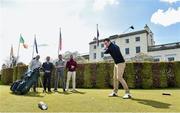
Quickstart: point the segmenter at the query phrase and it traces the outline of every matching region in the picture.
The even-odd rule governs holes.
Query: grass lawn
[[[62,93],[62,90],[58,90],[61,92],[48,94],[42,93],[35,94],[31,92],[29,94],[22,96],[12,94],[10,90],[9,91],[10,86],[6,86],[0,85],[0,112],[12,112],[14,111],[19,112],[23,111],[30,112],[41,112],[37,105],[39,101],[43,101],[48,104],[49,109],[45,112],[111,112],[146,112],[180,112],[180,90],[178,89],[173,89],[151,90],[130,90],[133,95],[133,99],[126,100],[122,99],[122,97],[124,93],[124,91],[120,90],[119,93],[119,97],[110,97],[106,96],[111,92],[111,89],[78,89],[79,92],[75,93],[70,92],[68,93]],[[170,96],[165,96],[161,94],[165,91],[173,94]],[[42,89],[38,89],[39,92],[42,92]]]

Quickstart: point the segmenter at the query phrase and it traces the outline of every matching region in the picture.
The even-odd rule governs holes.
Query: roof
[[[145,33],[148,33],[148,31],[144,29],[145,30],[141,30],[133,32],[123,34],[117,35],[113,35],[109,37],[110,40],[117,39],[117,38],[121,38],[129,36],[134,35]],[[97,42],[95,41],[93,41],[88,44],[93,44]],[[99,42],[103,42],[104,39],[100,39],[102,40],[99,40]]]
[[[159,45],[149,46],[148,49],[149,52],[154,51],[159,51],[164,50],[173,49],[180,48],[180,42],[177,42],[173,43],[163,44]]]

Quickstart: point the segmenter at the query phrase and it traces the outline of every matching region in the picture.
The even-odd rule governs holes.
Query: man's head
[[[41,59],[40,58],[40,56],[38,55],[34,58],[37,60]]]
[[[59,60],[62,60],[62,55],[60,53],[58,56]]]
[[[73,59],[73,55],[70,55],[70,59]]]
[[[47,56],[46,59],[47,62],[51,61],[50,60],[50,56]]]
[[[111,42],[109,38],[105,38],[107,39],[104,39],[104,44],[106,48],[108,48]]]

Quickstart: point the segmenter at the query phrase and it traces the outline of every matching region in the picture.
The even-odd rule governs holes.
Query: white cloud
[[[25,41],[29,46],[29,47],[26,51],[21,45],[20,54],[20,61],[27,63],[31,60],[32,47],[30,47],[33,43],[34,34],[36,34],[38,44],[47,44],[47,47],[39,47],[39,53],[41,56],[41,61],[43,61],[47,55],[57,59],[57,52],[59,32],[59,27],[62,27],[63,48],[62,52],[69,51],[77,51],[81,53],[89,53],[89,43],[93,38],[96,33],[96,24],[100,23],[104,20],[95,20],[93,21],[83,17],[88,15],[88,17],[93,18],[95,13],[91,14],[85,13],[90,10],[93,11],[93,4],[92,0],[12,0],[4,0],[0,6],[0,64],[1,66],[5,59],[9,58],[9,53],[11,44],[13,44],[15,55],[17,54],[18,42],[19,38],[19,34],[22,33]],[[104,33],[99,36],[105,36],[109,30],[104,29]],[[115,0],[110,0],[107,4],[114,4]],[[100,30],[103,32],[103,29]]]
[[[0,54],[0,66],[2,63],[9,55],[10,48],[11,44],[13,44],[15,55],[17,54],[18,42],[19,38],[19,34],[22,33],[26,43],[30,46],[33,42],[33,37],[35,33],[37,37],[37,42],[40,44],[47,44],[50,46],[39,48],[39,52],[41,56],[41,61],[43,61],[46,56],[49,55],[56,59],[57,55],[58,40],[59,32],[59,27],[62,28],[63,48],[62,52],[67,51],[79,51],[80,53],[84,52],[88,52],[88,44],[92,38],[91,36],[92,32],[91,33],[92,29],[86,27],[86,22],[81,17],[81,13],[86,5],[87,5],[86,0],[80,0],[76,1],[72,0],[46,0],[46,2],[40,2],[43,0],[32,1],[28,0],[24,1],[19,0],[12,4],[11,1],[4,3],[0,7],[0,49],[1,47]],[[31,60],[32,47],[29,47],[26,51],[21,45],[20,54],[20,61],[27,63]],[[82,41],[81,45],[78,45],[79,41],[75,40],[80,40]]]
[[[161,0],[159,1],[166,2],[167,2],[171,4],[173,3],[180,2],[180,0]]]
[[[180,7],[176,8],[178,9],[170,8],[166,11],[162,10],[163,9],[158,9],[158,11],[157,11],[152,15],[151,20],[152,23],[159,24],[165,26],[167,26],[178,23],[180,22]]]
[[[104,8],[108,5],[118,5],[119,4],[118,0],[94,0],[94,2],[93,7],[94,11],[100,11],[104,10]]]

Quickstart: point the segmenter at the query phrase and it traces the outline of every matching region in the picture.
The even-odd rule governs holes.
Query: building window
[[[125,54],[128,55],[129,53],[129,48],[125,48]]]
[[[136,46],[136,53],[140,53],[141,51],[141,49],[139,45],[137,48]]]
[[[104,52],[101,52],[101,58],[105,57],[104,56]]]
[[[128,43],[129,43],[129,39],[125,39],[125,42]]]
[[[158,58],[154,58],[154,60],[153,58],[154,62],[159,62],[161,60]]]
[[[171,62],[171,61],[175,61],[175,58],[173,57],[168,57],[168,61]]]
[[[176,59],[176,54],[171,54],[164,56],[166,57],[166,61],[171,62],[171,61],[175,61]]]
[[[101,48],[104,48],[104,44],[101,44]]]
[[[140,37],[136,37],[136,42],[140,41]]]
[[[96,45],[94,45],[94,49],[96,49]]]
[[[96,53],[93,54],[94,59],[96,59]]]

